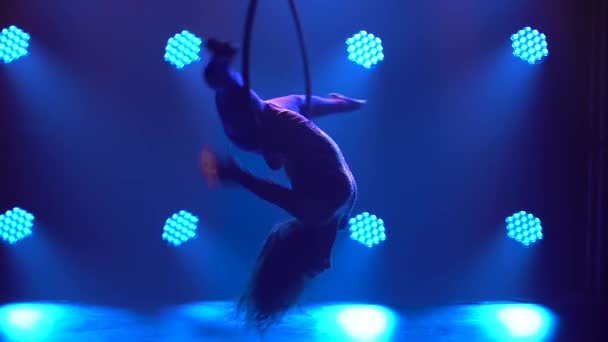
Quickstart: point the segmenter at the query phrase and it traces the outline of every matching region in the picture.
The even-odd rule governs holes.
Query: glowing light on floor
[[[377,341],[393,328],[393,324],[394,318],[391,312],[379,306],[367,305],[349,305],[337,311],[336,320],[345,332],[355,341]]]
[[[487,332],[490,338],[494,340],[511,340],[542,341],[553,334],[555,323],[554,315],[548,310],[541,306],[533,304],[496,304],[492,305],[487,305],[479,308]]]
[[[6,64],[10,63],[28,54],[28,51],[30,35],[15,26],[11,26],[7,28],[3,28],[0,32],[0,59]]]
[[[53,330],[53,329],[61,315],[61,309],[53,305],[37,304],[12,304],[0,308],[0,336],[6,341],[17,341],[21,342],[32,341],[47,341]]]
[[[507,236],[521,243],[526,246],[535,243],[543,238],[542,228],[540,219],[535,217],[532,214],[525,211],[520,211],[510,216],[505,219],[507,231]]]
[[[166,241],[170,244],[177,247],[191,239],[196,237],[197,224],[199,220],[197,217],[186,211],[182,210],[179,212],[174,214],[166,220],[163,230],[162,239]]]
[[[374,35],[365,31],[361,31],[346,40],[348,56],[348,59],[368,69],[376,65],[380,62],[384,60],[384,55],[383,51],[382,40]]]
[[[376,216],[364,211],[362,214],[359,214],[349,220],[350,232],[351,239],[370,247],[377,245],[381,242],[386,240],[386,236],[384,224],[384,221]]]
[[[200,60],[200,55],[202,40],[198,37],[186,30],[176,34],[168,40],[165,50],[164,60],[173,65],[178,69],[182,69],[187,65]]]
[[[31,235],[33,226],[34,216],[21,208],[16,207],[7,211],[3,214],[0,214],[0,235],[3,240],[11,244],[14,244],[23,239]]]
[[[560,322],[558,316],[547,308],[536,304],[503,302],[428,308],[424,310],[408,311],[405,317],[385,306],[354,303],[324,303],[303,306],[290,312],[264,336],[263,341],[358,342],[432,341],[562,341],[554,335]],[[16,303],[0,306],[0,341],[14,342],[69,341],[228,341],[260,341],[260,336],[253,331],[243,326],[243,322],[235,317],[235,303],[230,301],[218,301],[184,304],[164,309],[153,315],[115,308],[72,304],[64,302],[26,303]]]
[[[545,34],[541,33],[537,30],[530,27],[526,27],[511,35],[512,46],[513,50],[513,55],[531,64],[536,64],[542,62],[543,58],[548,56],[549,52]]]

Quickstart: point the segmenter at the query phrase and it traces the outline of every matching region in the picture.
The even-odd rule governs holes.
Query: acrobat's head
[[[336,230],[330,229],[316,232],[314,227],[307,226],[294,219],[285,222],[276,226],[268,236],[256,261],[253,272],[247,288],[239,302],[238,308],[249,323],[263,330],[269,326],[278,322],[287,311],[297,304],[298,300],[308,281],[329,268],[331,251],[336,235]]]

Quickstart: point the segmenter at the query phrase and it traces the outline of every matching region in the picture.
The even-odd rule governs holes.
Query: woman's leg
[[[313,185],[317,189],[296,190],[257,176],[248,171],[240,169],[234,180],[242,186],[260,198],[281,208],[306,225],[318,226],[341,219],[345,211],[350,211],[356,198],[356,185],[352,177],[347,182],[338,180],[327,183]],[[312,182],[316,181],[315,177]]]
[[[354,111],[360,109],[366,102],[365,100],[361,100],[349,98],[339,94],[333,93],[328,95],[328,97],[312,96],[311,99],[311,108],[310,112],[307,112],[306,103],[306,97],[303,95],[291,95],[270,99],[266,101],[280,107],[285,108],[303,115],[310,118],[314,118],[328,115],[336,113],[340,113]]]

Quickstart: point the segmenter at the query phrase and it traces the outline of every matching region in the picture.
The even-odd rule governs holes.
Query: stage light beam
[[[351,239],[365,245],[370,248],[386,240],[386,231],[383,220],[367,212],[363,212],[350,219],[348,223],[350,227],[349,229],[351,233],[350,235]]]
[[[382,40],[374,35],[363,30],[346,40],[348,56],[349,59],[357,64],[362,66],[367,69],[369,69],[376,65],[380,62],[384,60],[384,49],[382,45]]]
[[[27,55],[29,45],[30,35],[14,25],[7,27],[0,30],[0,61],[1,59],[5,65]]]
[[[181,32],[176,34],[168,40],[165,50],[164,59],[169,63],[179,69],[181,69],[190,64],[201,60],[200,55],[202,40],[198,37],[186,30]]]
[[[197,236],[196,231],[199,219],[195,216],[185,210],[181,210],[180,212],[174,214],[166,220],[163,230],[162,239],[166,241],[170,244],[176,247],[181,245],[189,240],[193,239]]]

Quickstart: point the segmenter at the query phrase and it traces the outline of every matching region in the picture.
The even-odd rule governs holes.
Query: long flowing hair
[[[267,237],[256,260],[253,271],[245,290],[237,304],[237,312],[244,319],[246,324],[255,328],[263,334],[271,326],[279,322],[288,311],[296,305],[308,281],[316,275],[329,267],[329,257],[336,235],[336,227],[329,226],[321,227],[310,227],[295,219],[291,219],[275,226]]]

